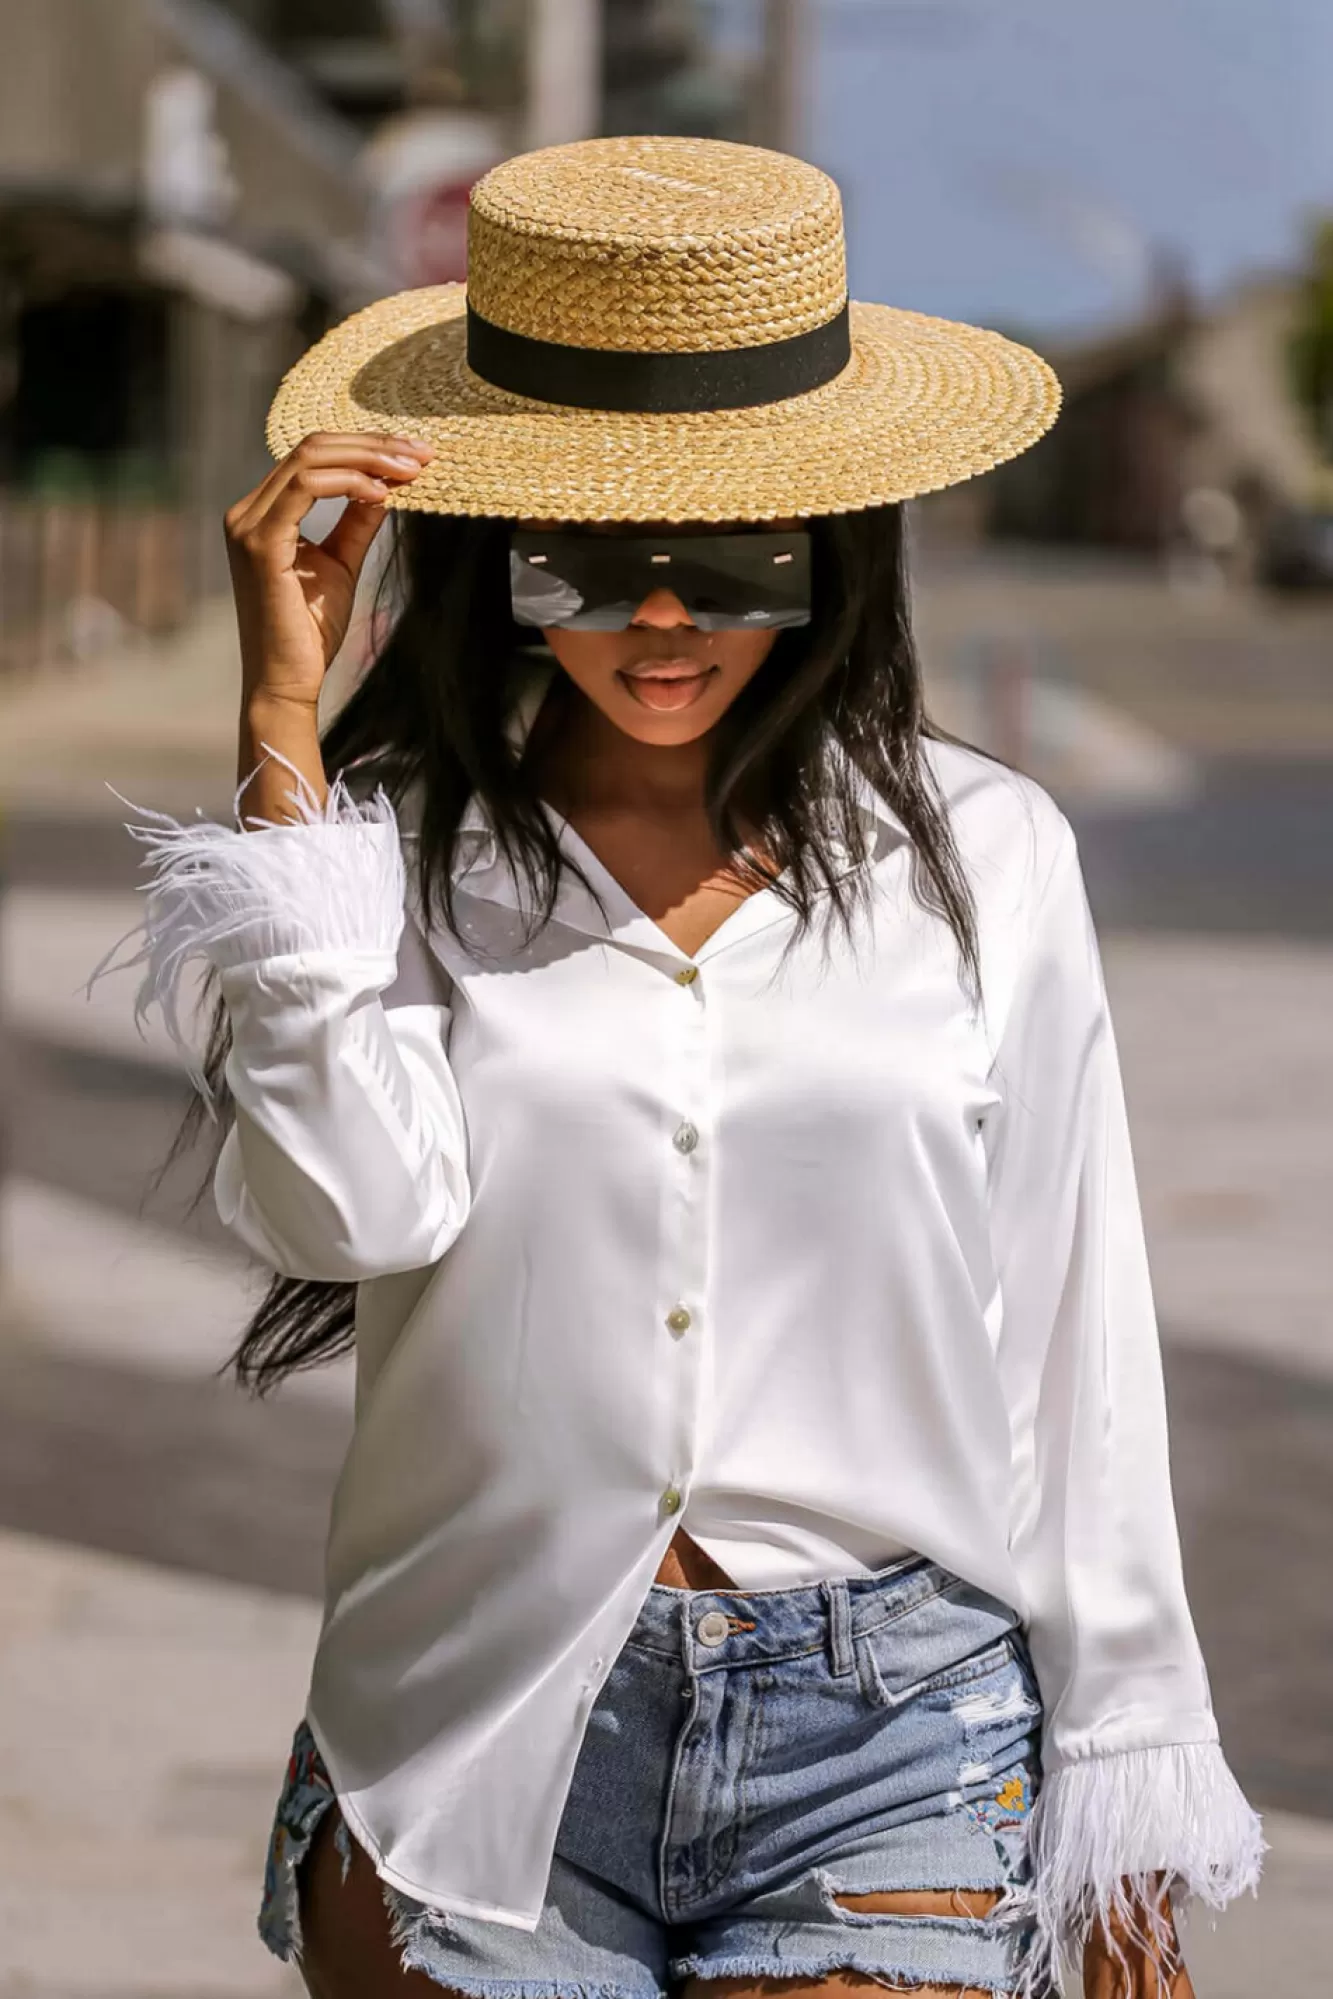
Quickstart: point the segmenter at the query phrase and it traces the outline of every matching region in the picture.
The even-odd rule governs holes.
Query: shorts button
[[[696,1627],[696,1636],[701,1643],[710,1647],[721,1644],[729,1634],[729,1621],[726,1615],[720,1611],[712,1610],[701,1617]]]

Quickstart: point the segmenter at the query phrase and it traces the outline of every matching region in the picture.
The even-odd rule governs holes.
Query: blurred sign
[[[465,280],[467,260],[467,212],[471,180],[440,183],[401,198],[394,211],[390,253],[406,285],[417,286]]]
[[[225,142],[215,128],[216,90],[210,79],[185,64],[160,70],[150,82],[144,100],[141,169],[144,221],[136,244],[140,271],[154,282],[186,293],[214,309],[245,321],[262,322],[296,310],[301,288],[283,271],[230,240],[223,233],[240,194]]]
[[[234,207],[238,191],[224,141],[214,127],[216,92],[210,79],[186,65],[163,70],[151,80],[145,95],[142,149],[142,179],[145,204],[152,214],[180,222],[213,225],[221,223]]]
[[[459,281],[466,277],[467,215],[471,186],[506,154],[496,122],[477,114],[421,109],[390,120],[368,144],[361,160],[377,196],[374,251],[391,269],[395,282],[405,288]]]

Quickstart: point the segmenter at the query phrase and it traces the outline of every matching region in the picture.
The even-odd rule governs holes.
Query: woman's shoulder
[[[922,750],[944,802],[959,853],[977,894],[998,897],[1011,913],[1039,894],[1060,856],[1077,848],[1074,833],[1067,816],[1048,790],[1037,779],[964,742],[934,736],[923,739]]]

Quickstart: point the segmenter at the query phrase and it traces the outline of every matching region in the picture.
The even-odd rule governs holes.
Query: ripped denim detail
[[[298,1873],[326,1811],[336,1803],[336,1795],[305,1720],[300,1721],[295,1734],[269,1840],[257,1930],[269,1951],[284,1961],[299,1959],[302,1951]],[[340,1816],[334,1835],[336,1847],[342,1858],[341,1879],[346,1882],[353,1858],[348,1828]]]

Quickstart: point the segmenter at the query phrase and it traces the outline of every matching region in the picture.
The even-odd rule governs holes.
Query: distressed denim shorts
[[[433,1911],[382,1884],[401,1966],[477,1999],[660,1999],[689,1975],[818,1978],[839,1967],[864,1973],[893,1990],[932,1982],[1009,1995],[1032,1941],[1027,1822],[1040,1785],[1041,1698],[1020,1621],[1014,1609],[923,1556],[909,1556],[873,1573],[771,1591],[688,1590],[654,1583],[591,1712],[560,1825],[543,1913],[534,1931]],[[302,1954],[296,1872],[334,1791],[304,1720],[299,1723],[272,1830],[258,1927],[264,1943],[284,1960]],[[990,1913],[892,1913],[847,1906],[837,1898],[892,1890],[998,1890]],[[352,1852],[341,1815],[336,1830],[345,1879]]]

